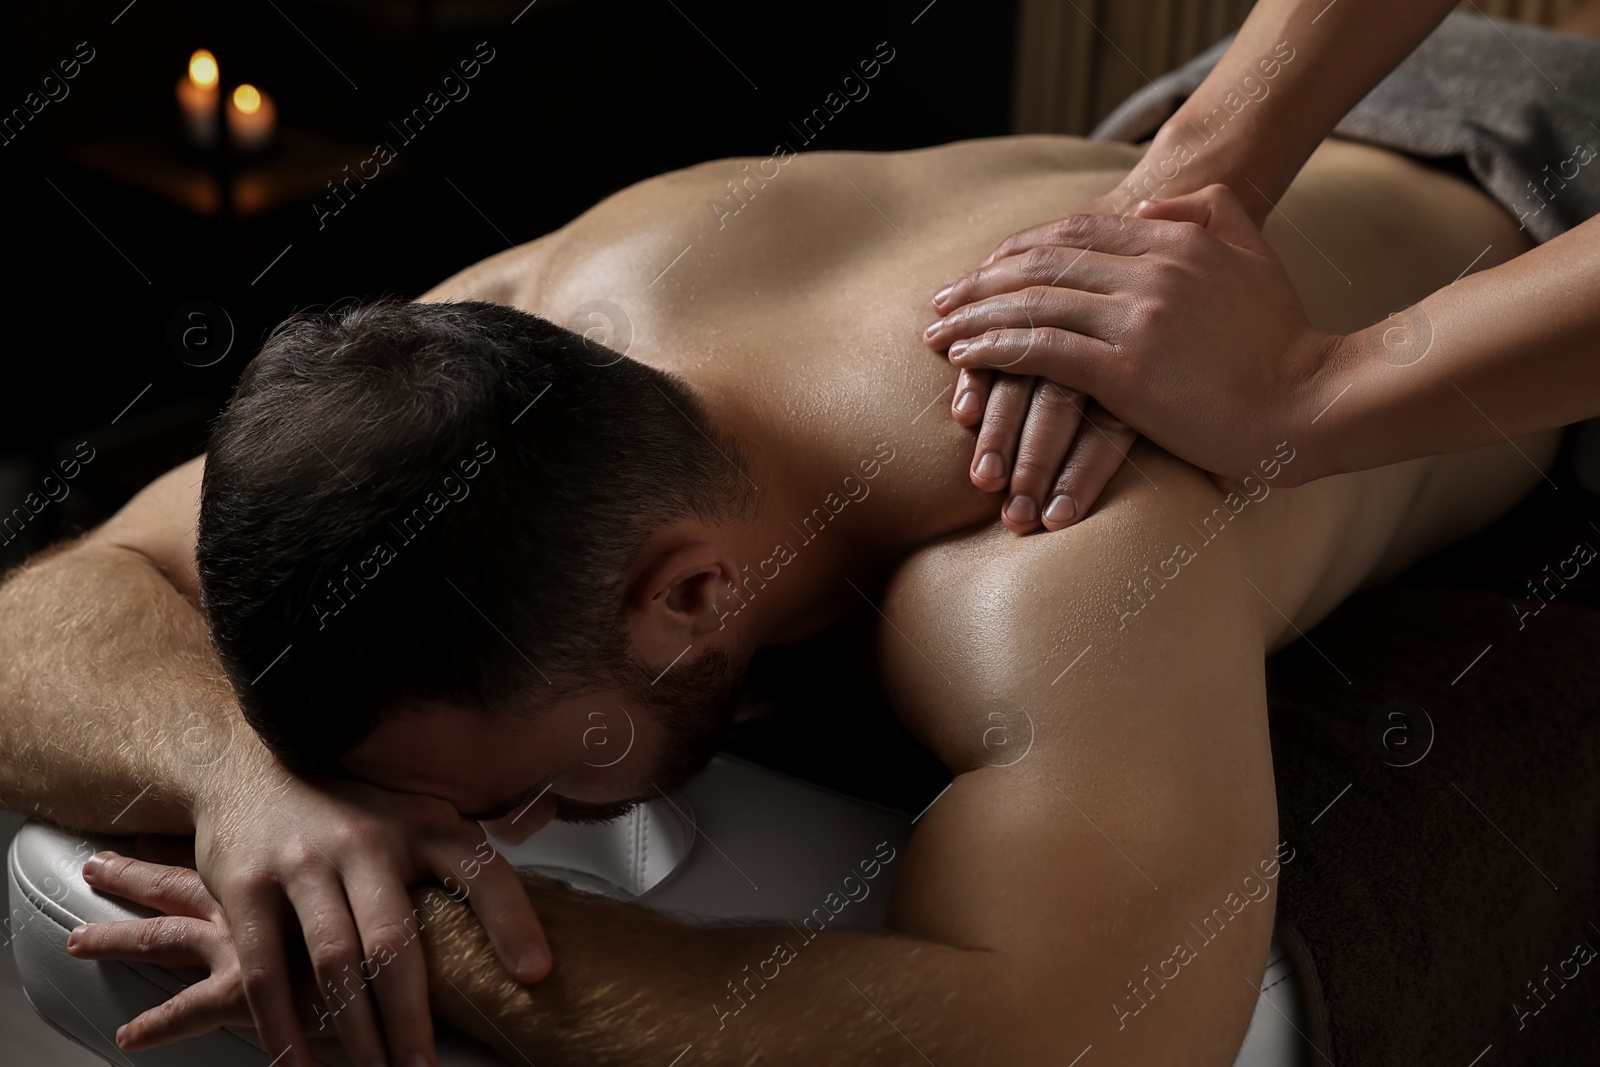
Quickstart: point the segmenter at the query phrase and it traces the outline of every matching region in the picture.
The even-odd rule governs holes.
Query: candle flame
[[[240,113],[248,115],[256,112],[261,107],[261,96],[258,90],[247,82],[239,85],[235,90],[232,97],[233,103]]]
[[[198,49],[192,55],[189,62],[188,75],[191,81],[200,88],[211,88],[217,84],[219,76],[218,65],[212,53],[205,49]]]

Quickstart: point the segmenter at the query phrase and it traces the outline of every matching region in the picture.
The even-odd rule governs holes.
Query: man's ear
[[[629,622],[637,654],[649,661],[662,654],[668,659],[682,652],[682,641],[721,629],[726,611],[736,607],[737,569],[732,557],[720,546],[706,541],[696,541],[667,550],[650,562],[630,589],[628,602]]]

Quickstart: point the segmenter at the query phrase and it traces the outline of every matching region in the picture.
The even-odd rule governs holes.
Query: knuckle
[[[1046,246],[1035,246],[1018,257],[1017,268],[1019,273],[1024,279],[1037,282],[1047,282],[1054,272],[1056,259],[1053,249]]]
[[[1038,286],[1032,286],[1021,291],[1016,298],[1016,307],[1031,321],[1042,316],[1049,307],[1051,291],[1048,287]]]
[[[159,951],[169,943],[170,939],[167,924],[158,918],[149,920],[139,924],[133,950],[142,955],[149,955]]]
[[[1040,379],[1035,388],[1033,400],[1036,411],[1051,417],[1063,416],[1070,412],[1077,413],[1077,392],[1048,379]]]
[[[250,1000],[255,1001],[276,987],[278,983],[278,976],[274,968],[267,963],[253,962],[241,965],[239,978],[243,989]]]
[[[335,971],[355,965],[360,962],[360,955],[354,942],[348,938],[336,936],[321,940],[309,949],[313,965],[320,972]]]

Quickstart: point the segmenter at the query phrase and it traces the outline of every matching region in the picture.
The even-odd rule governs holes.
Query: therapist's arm
[[[1455,4],[1450,0],[1259,0],[1215,69],[1157,133],[1140,162],[1115,189],[1075,209],[1078,214],[1127,217],[1146,199],[1179,197],[1218,183],[1232,188],[1257,229],[1313,151],[1344,114],[1421,42]],[[1093,403],[1077,382],[1032,380],[1025,366],[970,363],[962,366],[950,412],[958,423],[979,429],[969,476],[981,490],[1002,493],[1002,520],[1015,533],[1061,529],[1083,518],[1125,458],[1136,436],[1134,420],[1098,395]],[[933,297],[934,309],[945,316],[961,304],[948,286]],[[1017,240],[1014,234],[983,262],[984,267],[1003,257]],[[949,340],[930,336],[929,343],[941,349]]]
[[[1425,455],[1461,451],[1600,415],[1600,242],[1600,216],[1520,256],[1444,287],[1398,317],[1336,340],[1310,381],[1316,404],[1331,405],[1316,427],[1323,474],[1359,470]]]
[[[1600,414],[1600,217],[1508,262],[1458,280],[1401,313],[1347,336],[1314,330],[1284,269],[1229,189],[1213,187],[1151,206],[1123,220],[1082,216],[1038,227],[1016,239],[1014,251],[1038,250],[1069,264],[1049,296],[1026,315],[1014,306],[1016,254],[956,281],[957,302],[966,306],[944,319],[935,338],[960,368],[1006,367],[1086,391],[1160,446],[1213,473],[1243,479],[1279,440],[1303,441],[1302,456],[1281,486],[1432,454],[1461,451]],[[1078,290],[1091,285],[1115,296],[1115,315]],[[1103,254],[1089,260],[1080,253],[1091,246]]]
[[[1412,51],[1456,4],[1450,0],[1258,0],[1216,68],[1158,132],[1145,156],[1115,193],[1126,215],[1142,198],[1172,198],[1218,182],[1231,187],[1259,227],[1314,150],[1350,109]]]

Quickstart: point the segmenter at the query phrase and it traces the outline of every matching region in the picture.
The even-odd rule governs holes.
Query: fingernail
[[[1037,505],[1032,498],[1020,494],[1013,497],[1006,505],[1006,515],[1014,522],[1020,524],[1031,523],[1037,516]]]
[[[83,875],[86,879],[93,877],[104,863],[106,858],[105,853],[97,853],[89,858],[85,863],[82,871]]]
[[[536,947],[532,947],[523,951],[519,958],[518,965],[518,973],[524,975],[536,975],[541,973],[545,968],[548,958],[544,951]]]
[[[942,307],[949,297],[953,290],[953,286],[946,286],[937,292],[933,298],[933,303],[937,306]]]
[[[1063,494],[1058,494],[1051,499],[1044,512],[1044,518],[1054,524],[1064,524],[1071,521],[1075,514],[1075,505],[1071,498]]]
[[[124,1035],[127,1028],[126,1024],[119,1026],[114,1034],[114,1040],[119,1049],[124,1048]]]
[[[982,409],[982,403],[977,393],[971,390],[964,391],[955,403],[956,410],[964,414],[970,415],[979,413]]]
[[[1005,464],[999,453],[994,451],[990,451],[983,454],[974,468],[974,473],[979,477],[985,480],[992,480],[1005,476]]]
[[[930,339],[935,336],[944,325],[944,319],[938,319],[927,327],[924,334],[925,338]]]
[[[951,345],[948,351],[948,355],[952,359],[958,358],[969,346],[970,342],[966,340],[960,340]]]
[[[76,947],[82,934],[87,928],[89,924],[80,924],[73,929],[69,934],[67,945],[69,949]]]

